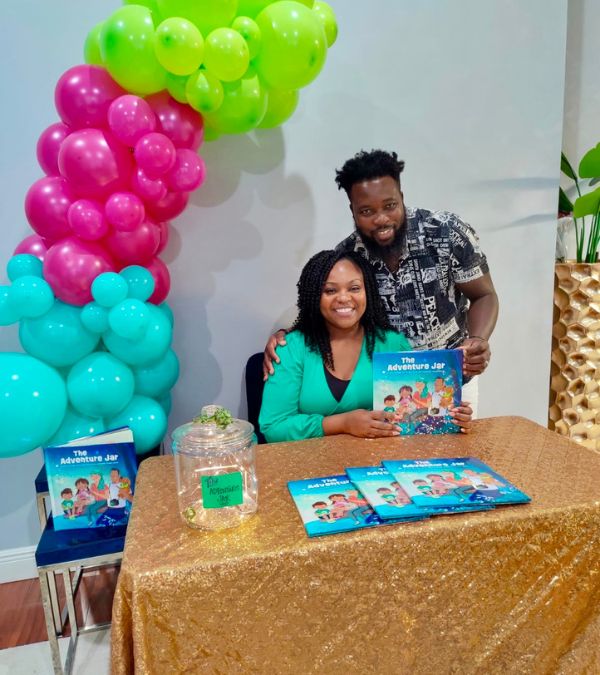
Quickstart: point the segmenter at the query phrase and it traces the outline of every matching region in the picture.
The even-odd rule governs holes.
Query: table
[[[600,455],[520,417],[499,417],[476,421],[472,435],[395,438],[368,441],[345,436],[257,446],[257,469],[260,482],[258,514],[236,529],[206,534],[186,528],[179,520],[172,456],[149,459],[141,467],[113,609],[112,673],[141,673],[383,673],[600,673]],[[486,512],[437,517],[431,520],[309,539],[287,490],[287,480],[342,473],[345,466],[376,464],[383,458],[448,457],[477,456],[533,497],[531,504]]]

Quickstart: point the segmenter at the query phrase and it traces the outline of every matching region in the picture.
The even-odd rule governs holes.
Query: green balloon
[[[126,281],[128,288],[127,297],[147,301],[153,293],[155,289],[155,283],[154,278],[148,269],[139,265],[132,265],[122,269],[119,273]]]
[[[310,83],[319,73],[325,61],[327,46],[325,30],[317,14],[299,3],[289,0],[281,0],[266,7],[256,18],[262,37],[261,51],[253,62],[261,78],[271,89],[298,89]]]
[[[84,45],[84,58],[86,64],[103,66],[103,63],[100,46],[100,35],[104,22],[100,22],[91,29],[86,38]]]
[[[214,75],[203,68],[189,77],[186,86],[186,96],[190,106],[202,114],[213,112],[217,110],[222,105],[224,97],[224,92],[222,82]]]
[[[43,270],[43,264],[41,260],[35,256],[28,254],[18,254],[9,259],[6,269],[8,278],[13,282],[20,277],[29,276],[43,277],[42,268]]]
[[[333,10],[330,5],[321,0],[317,0],[314,4],[313,11],[318,17],[324,28],[327,40],[328,47],[330,47],[336,42],[338,31],[337,21]]]
[[[179,375],[179,363],[175,352],[170,348],[163,357],[158,361],[133,370],[135,382],[135,393],[157,399],[168,392],[175,384]]]
[[[6,352],[0,354],[0,420],[2,420],[2,441],[0,445],[0,457],[9,457],[21,455],[47,443],[56,431],[64,418],[67,405],[66,387],[63,380],[56,370],[39,360],[25,354]]]
[[[203,60],[204,48],[204,39],[198,28],[188,20],[180,17],[171,17],[163,21],[156,30],[155,43],[155,53],[160,64],[168,71],[176,75],[189,75],[198,69]]]
[[[133,93],[143,95],[155,93],[166,87],[166,72],[157,60],[154,48],[155,33],[151,10],[140,5],[128,5],[118,9],[105,21],[100,34],[100,48],[102,59],[112,77],[124,88]]]
[[[135,298],[127,298],[113,307],[110,311],[108,318],[110,327],[113,332],[121,337],[134,341],[140,340],[144,335],[150,319],[146,303]]]
[[[108,314],[108,309],[95,302],[91,302],[82,307],[80,318],[82,323],[88,331],[99,334],[103,333],[109,329]]]
[[[60,445],[69,442],[69,441],[104,432],[106,428],[103,420],[99,418],[94,418],[82,415],[70,407],[68,407],[62,422],[58,430],[54,435],[47,443],[48,446]]]
[[[267,107],[267,94],[258,77],[252,68],[249,68],[245,76],[236,82],[224,84],[224,100],[219,109],[213,113],[206,113],[204,117],[207,125],[220,133],[230,134],[245,133],[257,127],[264,117]]]
[[[15,310],[19,312],[22,317],[38,317],[47,313],[53,305],[55,300],[53,292],[49,284],[43,279],[37,276],[21,276],[13,282],[10,295],[9,300]]]
[[[173,73],[167,73],[166,80],[166,84],[167,90],[172,97],[179,102],[184,104],[188,103],[186,92],[186,87],[189,76],[174,75]]]
[[[91,284],[91,293],[95,301],[100,305],[104,307],[110,308],[116,305],[126,298],[128,293],[128,285],[126,281],[120,274],[113,272],[106,272],[97,276]]]
[[[194,23],[205,38],[213,29],[223,26],[229,26],[236,15],[238,0],[156,0],[162,18],[175,17],[182,17]]]
[[[167,429],[167,417],[163,408],[156,400],[144,396],[134,395],[131,401],[123,411],[108,420],[107,424],[109,428],[115,428],[126,426],[132,430],[137,454],[142,454],[149,451],[158,445],[162,441]]]
[[[299,98],[298,90],[268,90],[268,99],[267,110],[263,119],[258,126],[265,129],[277,127],[287,120],[293,113],[297,106]]]
[[[248,47],[250,59],[254,59],[260,50],[261,38],[260,29],[254,20],[246,16],[238,16],[231,25],[232,29],[238,32],[244,39]]]
[[[12,290],[10,286],[0,286],[0,326],[6,326],[18,322],[21,318],[21,312],[15,307],[11,301]]]
[[[248,68],[250,56],[248,46],[242,35],[231,28],[218,28],[210,33],[206,39],[204,57],[204,66],[223,82],[232,82],[242,77]]]

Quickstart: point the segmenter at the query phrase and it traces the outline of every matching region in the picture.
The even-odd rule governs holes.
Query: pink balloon
[[[137,168],[134,172],[132,178],[132,188],[137,195],[147,202],[158,202],[166,197],[168,190],[165,182],[162,178],[150,179],[141,168]]]
[[[176,158],[175,163],[167,175],[167,182],[171,190],[176,191],[190,192],[199,187],[204,181],[206,173],[206,169],[204,161],[193,150],[183,148],[176,150]]]
[[[169,222],[163,222],[157,223],[160,233],[160,239],[158,247],[155,254],[156,255],[160,254],[164,250],[168,244],[170,233],[170,226]]]
[[[177,148],[185,148],[196,150],[202,145],[204,133],[202,116],[187,105],[181,104],[170,96],[166,91],[148,96],[146,100],[158,117],[158,130],[165,134]]]
[[[184,211],[189,201],[189,193],[179,192],[170,192],[161,200],[154,204],[147,204],[146,212],[157,222],[160,222],[173,219]]]
[[[44,263],[44,278],[50,285],[58,298],[67,303],[80,306],[92,301],[90,288],[93,281],[100,273],[116,271],[114,263],[109,255],[100,244],[93,242],[85,242],[73,236],[62,240],[49,248]]]
[[[135,145],[134,153],[135,159],[139,167],[143,169],[147,176],[151,178],[157,178],[162,176],[168,172],[175,163],[176,153],[174,145],[164,134],[153,132],[142,136]]]
[[[69,69],[60,78],[55,89],[55,102],[56,108],[62,120],[73,129],[78,129],[86,127],[102,127],[106,125],[108,109],[114,99],[126,93],[110,76],[103,67],[92,65],[80,65]]]
[[[76,197],[73,193],[67,180],[59,176],[50,176],[38,180],[30,187],[25,199],[25,211],[27,219],[32,227],[38,234],[46,239],[53,241],[69,235],[70,229],[67,218],[67,211]]]
[[[143,221],[145,217],[145,212],[143,204],[139,197],[129,192],[116,192],[109,197],[105,205],[105,214],[109,223],[113,225],[116,230],[123,231],[131,231],[136,229]]]
[[[81,199],[73,203],[69,209],[68,214],[68,221],[72,231],[75,235],[82,239],[91,241],[100,239],[108,233],[109,229],[109,225],[104,215],[102,205],[96,201]]]
[[[13,255],[22,254],[28,254],[33,255],[44,261],[45,256],[47,251],[47,247],[44,239],[40,236],[36,234],[32,234],[23,239],[14,250]]]
[[[111,130],[118,139],[127,145],[132,146],[144,135],[155,130],[157,123],[156,116],[147,102],[138,96],[128,94],[118,98],[112,102],[108,110],[108,123]]]
[[[147,301],[157,305],[163,302],[166,298],[170,289],[170,275],[167,267],[163,261],[159,258],[155,256],[146,266],[152,275],[155,281],[155,290]]]
[[[145,221],[132,231],[114,231],[109,234],[105,241],[108,249],[117,261],[125,265],[140,264],[144,264],[154,256],[159,245],[160,241],[160,229],[153,223],[149,221]]]
[[[43,170],[47,175],[59,175],[58,156],[60,147],[63,141],[70,132],[69,128],[60,121],[48,127],[40,136],[37,145],[36,151],[38,162]]]
[[[116,190],[124,188],[130,180],[133,164],[130,151],[123,145],[117,142],[109,133],[96,129],[86,129],[71,133],[63,142],[60,149],[58,163],[61,174],[67,179],[75,192],[83,197],[104,198]]]

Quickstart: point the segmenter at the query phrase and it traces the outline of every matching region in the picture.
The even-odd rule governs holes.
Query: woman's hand
[[[393,412],[375,411],[371,411],[359,409],[339,416],[343,418],[343,432],[359,437],[366,438],[377,438],[395,436],[401,434],[393,424],[395,414]]]
[[[472,426],[472,418],[473,412],[469,402],[462,402],[457,406],[450,406],[448,409],[453,419],[453,423],[460,427],[460,433],[469,433]]]

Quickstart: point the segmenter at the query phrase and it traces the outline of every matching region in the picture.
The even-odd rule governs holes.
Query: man
[[[381,296],[392,324],[405,334],[415,349],[464,349],[463,373],[465,381],[483,372],[488,365],[491,354],[488,341],[496,322],[498,311],[498,301],[485,256],[481,250],[474,230],[455,215],[447,212],[433,212],[422,209],[405,208],[400,183],[400,174],[405,166],[396,153],[375,150],[359,152],[336,171],[336,183],[348,196],[356,230],[337,246],[343,250],[355,250],[365,257],[373,266]],[[279,344],[285,344],[285,331],[278,331],[267,343],[263,369],[265,378],[273,372],[272,360],[279,361],[274,349]],[[463,389],[463,400],[477,403],[476,389]]]

